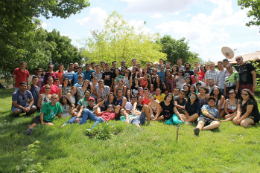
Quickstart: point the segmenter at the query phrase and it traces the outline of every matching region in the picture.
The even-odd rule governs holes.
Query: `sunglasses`
[[[110,108],[114,108],[111,106],[107,107]]]
[[[51,89],[49,88],[44,88],[47,89]]]
[[[249,94],[241,94],[247,96]]]
[[[86,92],[88,93],[85,93],[85,95],[89,95],[91,93]]]
[[[194,96],[190,96],[190,98],[195,98],[193,99],[197,98]]]
[[[228,93],[230,94],[234,94],[234,92],[230,92],[232,93]]]

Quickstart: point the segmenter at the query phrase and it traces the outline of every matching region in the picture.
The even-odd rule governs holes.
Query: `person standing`
[[[110,70],[110,66],[109,63],[106,63],[105,66],[106,70],[104,73],[103,71],[102,78],[104,81],[105,85],[109,86],[111,90],[113,85],[113,80],[114,76],[113,75],[113,71]]]
[[[78,66],[80,67],[76,67],[78,68],[78,71],[73,74],[72,84],[73,86],[78,83],[82,83],[82,80],[85,78],[84,75],[82,67]],[[82,77],[81,82],[79,82],[78,77],[80,74]]]
[[[124,60],[122,60],[121,63],[121,67],[119,67],[119,70],[122,71],[122,67],[126,65],[126,61]]]
[[[86,70],[84,72],[83,70],[84,78],[85,79],[86,79],[90,81],[91,81],[91,77],[93,72],[95,72],[95,70],[90,69],[90,65],[91,64],[87,63],[85,65]]]
[[[62,63],[60,64],[59,64],[58,68],[60,69],[56,71],[56,75],[58,79],[59,77],[60,81],[60,84],[62,84],[62,80],[61,79],[64,72],[64,67]]]
[[[25,113],[28,115],[33,113],[37,110],[36,106],[32,105],[34,104],[34,100],[32,95],[30,91],[26,90],[27,88],[27,83],[25,82],[20,82],[19,87],[19,89],[13,93],[12,98],[12,105],[11,110],[13,114],[14,117],[19,117],[20,113]],[[29,103],[27,103],[27,102],[29,98]]]
[[[69,83],[71,86],[71,82],[73,78],[74,70],[73,72],[74,66],[74,64],[72,63],[69,64],[69,69],[63,73],[62,77],[62,81],[61,79],[62,82],[64,78],[68,78],[69,79]]]
[[[33,76],[32,80],[32,84],[31,85],[27,87],[27,91],[28,89],[31,93],[33,97],[34,101],[34,106],[38,107],[37,106],[38,100],[39,99],[40,89],[37,85],[38,81],[38,77],[37,76]]]
[[[225,67],[224,69],[223,62],[221,61],[219,61],[218,64],[219,71],[217,75],[217,80],[216,87],[217,85],[220,89],[223,94],[224,92],[224,83],[225,77],[228,72],[227,71]]]
[[[95,67],[96,70],[94,70],[96,71],[92,73],[91,80],[96,76],[97,76],[98,80],[101,80],[102,78],[102,72],[100,72],[100,65],[97,64]]]
[[[38,82],[37,85],[40,89],[40,92],[41,90],[44,85],[44,75],[42,73],[42,69],[41,68],[37,68],[37,71],[35,76],[39,77],[38,78]]]
[[[44,84],[45,84],[49,83],[47,81],[49,76],[50,78],[50,75],[53,79],[54,81],[56,77],[57,78],[56,74],[53,70],[53,66],[54,65],[50,64],[48,66],[48,72],[45,73],[44,78]]]
[[[180,57],[177,61],[178,66],[179,70],[185,71],[184,65],[183,67],[182,65],[182,59]]]
[[[25,61],[21,61],[20,64],[20,68],[16,68],[13,73],[13,79],[15,83],[15,91],[19,90],[19,84],[22,82],[26,82],[28,85],[28,80],[30,76],[28,71],[25,69],[27,65]]]
[[[128,68],[132,73],[133,67],[135,67],[137,63],[136,59],[132,59],[132,67]]]
[[[227,64],[226,67],[228,72],[225,78],[224,83],[224,96],[227,97],[229,96],[229,92],[231,89],[235,90],[236,94],[238,94],[239,84],[239,75],[237,71],[233,71],[233,69],[231,65],[232,64]]]
[[[147,71],[150,75],[152,75],[152,71],[153,69],[151,67],[151,62],[148,62],[146,63]]]
[[[214,62],[211,62],[210,65],[210,69],[206,72],[205,77],[205,82],[206,86],[209,84],[208,79],[213,79],[215,85],[217,82],[218,72],[219,72],[216,68],[215,70],[215,66]]]
[[[156,75],[159,75],[163,83],[166,85],[165,76],[165,66],[163,63],[160,67],[160,71],[156,73],[158,74]]]
[[[194,75],[194,73],[191,69],[190,71],[191,65],[191,64],[187,62],[186,62],[184,66],[185,66],[184,76],[185,78],[188,77],[192,77],[190,76]]]
[[[242,56],[238,56],[235,58],[239,66],[238,65],[237,70],[239,74],[240,81],[240,85],[239,88],[240,92],[244,89],[249,89],[253,94],[255,89],[256,91],[256,77],[255,68],[252,64],[248,62],[244,62]]]

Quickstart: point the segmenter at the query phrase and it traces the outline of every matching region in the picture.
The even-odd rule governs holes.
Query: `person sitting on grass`
[[[60,103],[63,110],[62,114],[61,112],[62,116],[62,117],[66,117],[70,116],[70,115],[73,110],[72,104],[71,103],[66,96],[62,96],[60,99]]]
[[[187,104],[187,99],[185,98],[187,94],[187,91],[183,89],[179,92],[179,95],[174,97],[174,105],[175,105],[177,109],[180,114],[184,114],[185,106],[186,102]]]
[[[28,89],[31,93],[33,97],[34,101],[34,107],[35,105],[38,109],[37,105],[39,97],[40,91],[40,89],[37,85],[38,81],[38,77],[37,76],[33,76],[32,80],[32,84],[27,87],[27,91]]]
[[[51,85],[47,84],[43,87],[45,87],[45,93],[40,94],[39,97],[37,105],[37,107],[41,110],[44,103],[51,102],[51,94],[49,94],[50,92],[50,86]]]
[[[230,89],[232,90],[229,90],[228,94],[229,98],[225,100],[224,105],[224,109],[226,114],[225,116],[225,120],[221,120],[221,122],[230,121],[234,119],[236,117],[237,113],[237,109],[239,100],[236,97],[236,93],[234,89]]]
[[[159,120],[170,120],[165,122],[165,123],[169,125],[172,124],[180,124],[184,122],[184,121],[180,115],[177,109],[174,104],[173,94],[172,93],[168,93],[167,95],[166,93],[165,99],[161,102],[160,103],[160,109],[158,110],[162,111],[158,114],[156,116],[154,120],[156,121]],[[180,121],[178,118],[178,116],[181,119]]]
[[[145,123],[147,119],[147,123],[148,125],[150,124],[150,120],[153,119],[150,114],[149,109],[147,105],[144,105],[142,109],[141,115],[140,116],[135,114],[131,115],[130,116],[124,108],[123,107],[120,111],[121,116],[120,119],[123,123],[124,122],[131,124],[130,123],[139,127],[141,127],[139,126],[145,124]],[[137,103],[137,102],[135,102],[134,104],[136,107]]]
[[[218,121],[218,111],[215,107],[216,99],[212,97],[211,96],[208,100],[208,104],[207,105],[203,105],[201,109],[201,113],[199,119],[198,117],[198,122],[197,126],[193,129],[195,135],[198,136],[201,130],[210,130],[218,128],[220,125],[220,123]]]
[[[192,124],[190,123],[196,122],[197,118],[199,117],[200,109],[200,105],[198,97],[196,93],[194,92],[192,92],[189,97],[187,102],[185,106],[184,112],[185,113],[181,115],[187,124]]]
[[[11,110],[12,112],[14,117],[20,117],[18,116],[22,113],[24,113],[27,115],[29,115],[33,113],[37,110],[36,106],[32,105],[34,104],[34,100],[32,95],[30,91],[27,90],[27,86],[26,82],[20,82],[19,86],[19,90],[15,91],[12,96],[12,105]],[[29,103],[27,103],[27,102],[29,98]]]
[[[237,116],[233,119],[233,123],[236,125],[240,125],[243,127],[250,127],[259,122],[260,116],[258,107],[257,102],[254,96],[250,90],[248,89],[243,89],[241,93],[241,95],[242,99],[239,102],[237,110]]]
[[[94,114],[95,110],[94,108],[95,100],[93,97],[90,97],[88,100],[88,105],[85,110],[81,113],[83,114],[77,114],[77,116],[72,117],[72,118],[61,126],[62,127],[63,127],[68,124],[77,123],[81,123],[82,121],[82,116],[84,115],[84,111],[87,109]]]
[[[57,94],[53,94],[51,97],[51,102],[48,102],[44,104],[42,108],[40,113],[33,119],[33,122],[25,132],[26,135],[31,135],[33,128],[39,124],[45,124],[51,126],[54,124],[52,122],[56,115],[60,118],[62,118],[62,114],[61,114],[63,111],[61,106],[59,102],[58,103],[58,98],[59,98]]]

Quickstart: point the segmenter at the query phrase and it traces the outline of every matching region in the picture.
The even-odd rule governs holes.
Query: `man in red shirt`
[[[50,93],[48,94],[52,94],[50,95],[55,94],[59,95],[59,91],[60,92],[57,86],[55,85],[53,85],[53,80],[52,76],[49,76],[47,82],[51,87],[50,89]],[[41,93],[45,93],[45,86],[43,86]]]
[[[148,88],[145,88],[144,91],[144,95],[142,104],[144,104],[148,105],[150,102],[150,100],[148,96],[149,96],[149,92]]]
[[[25,61],[21,61],[20,64],[20,68],[16,68],[13,73],[14,77],[13,75],[13,79],[15,83],[15,91],[19,90],[19,86],[20,82],[26,82],[28,85],[28,80],[30,76],[28,71],[25,69],[27,65]]]
[[[60,63],[58,68],[60,69],[56,71],[56,75],[58,79],[59,77],[60,81],[60,84],[62,84],[62,79],[61,81],[62,76],[64,72],[64,66],[61,62],[61,65]]]

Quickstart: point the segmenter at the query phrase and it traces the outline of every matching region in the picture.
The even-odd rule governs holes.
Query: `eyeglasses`
[[[241,94],[247,96],[249,94]]]
[[[182,73],[182,71],[179,71],[179,73]]]
[[[239,58],[237,59],[235,60],[237,61],[242,60]]]
[[[91,93],[86,92],[85,95],[89,95]]]
[[[114,108],[111,106],[107,107],[110,108]]]
[[[47,89],[51,89],[49,88],[44,88]]]
[[[234,92],[230,92],[232,93],[229,93],[229,95],[232,94],[234,94]]]
[[[194,96],[190,96],[190,98],[195,98],[193,99],[197,98]]]

